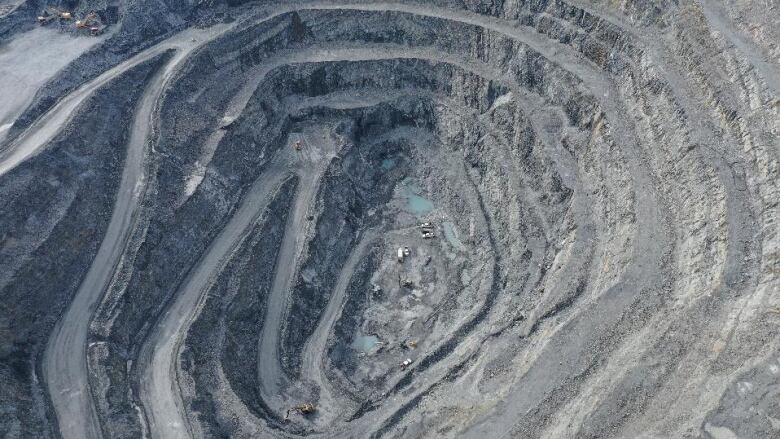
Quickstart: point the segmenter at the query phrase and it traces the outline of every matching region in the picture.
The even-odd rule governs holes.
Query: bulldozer
[[[90,27],[90,34],[93,36],[97,36],[103,33],[103,31],[105,28],[105,26],[101,24],[99,25],[95,25]]]
[[[37,20],[40,25],[45,25],[57,18],[53,15],[45,14],[45,13],[37,17]]]
[[[308,415],[314,413],[317,409],[315,404],[311,402],[305,402],[305,403],[295,406],[287,410],[286,417],[285,415],[285,420],[289,419],[291,413],[295,413],[303,415]]]

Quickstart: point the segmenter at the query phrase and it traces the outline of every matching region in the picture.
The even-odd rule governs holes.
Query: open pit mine
[[[320,0],[0,0],[0,437],[81,439],[282,438],[634,438],[755,439],[780,437],[780,0]]]

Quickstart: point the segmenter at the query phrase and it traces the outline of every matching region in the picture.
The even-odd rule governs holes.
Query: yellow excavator
[[[295,406],[287,410],[286,417],[285,415],[285,420],[289,419],[291,413],[297,413],[303,415],[313,414],[316,410],[316,404],[309,402],[305,402],[305,403]]]
[[[98,16],[95,12],[91,12],[83,18],[75,22],[76,29],[82,29],[89,28],[91,35],[99,35],[102,31],[104,27],[100,20]]]
[[[82,19],[76,21],[75,23],[76,27],[80,29],[88,27],[91,24],[98,18],[96,13],[92,12],[91,12]]]

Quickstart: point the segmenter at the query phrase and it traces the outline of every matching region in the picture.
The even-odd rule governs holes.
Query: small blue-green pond
[[[407,199],[408,206],[408,210],[412,213],[418,216],[422,216],[434,209],[433,203],[420,195],[421,191],[419,187],[412,185],[405,185],[405,195]]]
[[[379,340],[376,336],[370,335],[357,335],[350,346],[355,350],[363,352],[368,352],[375,347]]]
[[[395,159],[390,158],[386,158],[381,162],[381,166],[385,171],[392,169],[395,165]]]

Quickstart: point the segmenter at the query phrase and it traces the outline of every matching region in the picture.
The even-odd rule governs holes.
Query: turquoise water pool
[[[384,170],[388,170],[392,169],[395,165],[395,159],[390,158],[386,158],[381,162],[381,166]]]
[[[408,204],[409,210],[413,213],[417,215],[423,215],[431,211],[434,207],[432,203],[427,199],[423,197],[416,194],[407,195],[408,200]]]
[[[357,335],[350,346],[355,350],[363,352],[368,352],[376,346],[379,342],[378,337],[371,335]]]
[[[419,187],[412,185],[406,185],[405,190],[405,195],[407,199],[408,209],[410,212],[418,216],[422,216],[434,209],[434,205],[431,201],[420,195],[422,191]]]

